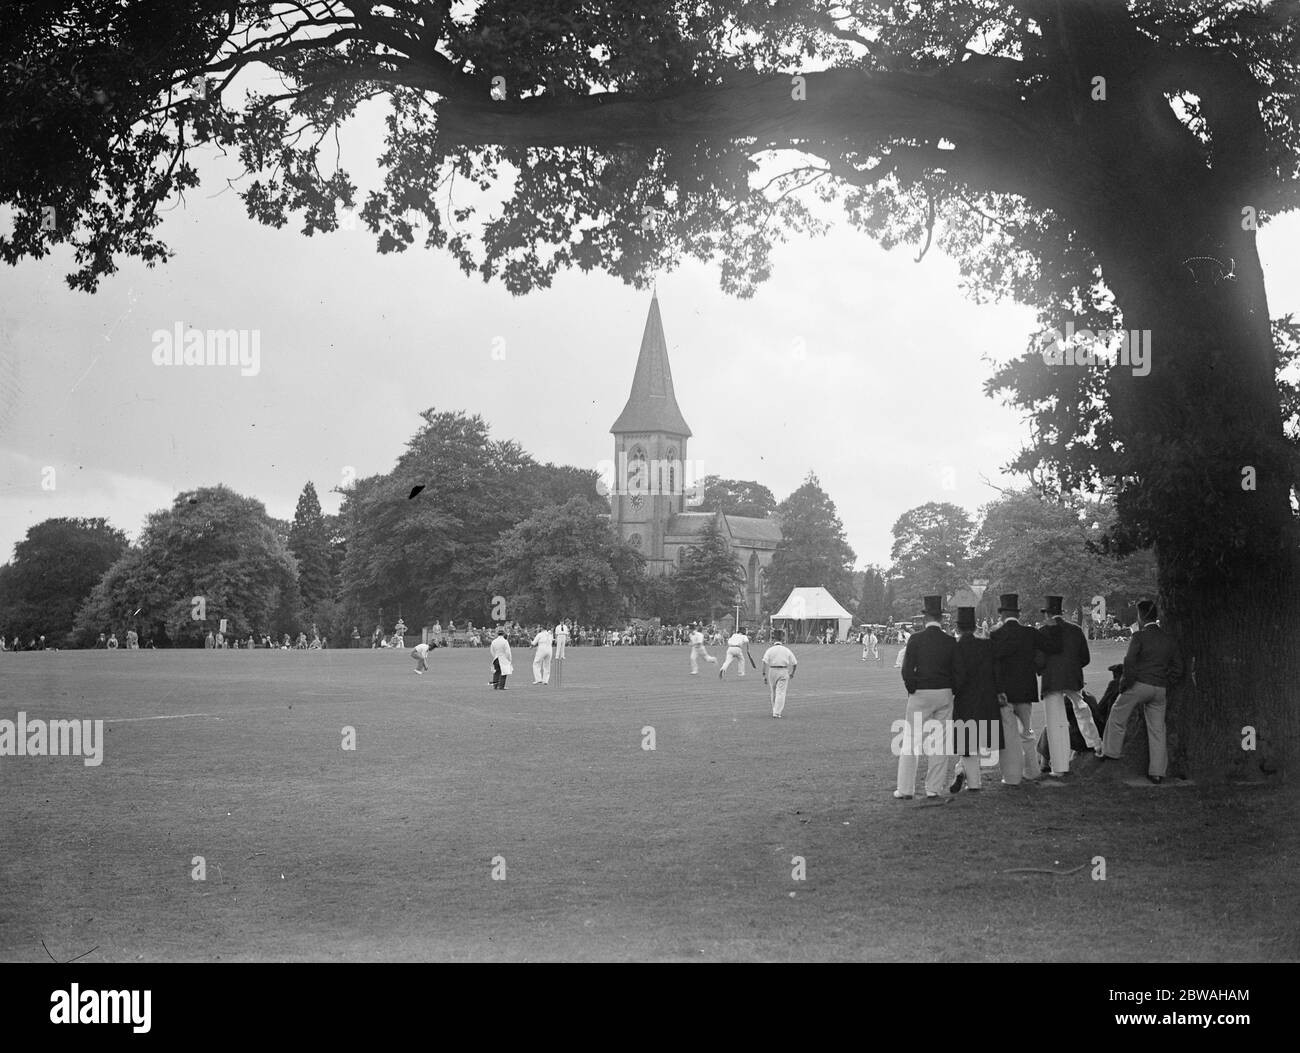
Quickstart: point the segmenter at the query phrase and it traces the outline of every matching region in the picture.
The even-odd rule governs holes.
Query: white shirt
[[[426,658],[430,647],[424,643],[414,646],[414,653],[421,658]]]
[[[690,634],[689,641],[693,647],[704,647],[704,634],[698,630]]]
[[[797,660],[792,652],[782,644],[775,644],[767,649],[762,658],[762,663],[769,668],[789,667],[794,668],[797,664]]]
[[[539,653],[544,651],[548,652],[552,649],[553,639],[551,632],[543,628],[534,638],[531,643],[537,647]]]
[[[490,654],[495,658],[504,657],[508,659],[511,655],[511,650],[508,640],[503,636],[497,636],[492,641],[490,648]]]
[[[568,627],[561,623],[555,627],[555,637],[558,639],[565,639],[569,634]]]
[[[728,645],[732,647],[743,647],[749,643],[749,638],[744,634],[739,632],[732,635],[728,640]]]

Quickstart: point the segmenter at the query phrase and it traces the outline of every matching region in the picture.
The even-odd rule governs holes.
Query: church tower
[[[621,538],[633,544],[647,560],[647,570],[653,574],[665,574],[674,564],[665,554],[664,542],[672,516],[685,511],[685,467],[687,440],[692,435],[676,402],[657,294],[652,297],[628,402],[610,430],[615,438],[615,486],[611,494],[611,518]]]

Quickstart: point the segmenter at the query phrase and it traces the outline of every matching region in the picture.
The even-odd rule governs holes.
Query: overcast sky
[[[552,289],[521,298],[461,274],[448,257],[419,249],[381,257],[365,230],[305,238],[292,226],[276,231],[251,222],[223,178],[239,174],[226,160],[208,156],[203,186],[170,212],[160,232],[177,256],[152,272],[130,260],[92,296],[66,290],[67,254],[0,270],[0,560],[35,522],[54,516],[105,516],[135,539],[147,513],[169,505],[177,491],[222,483],[263,501],[272,515],[290,519],[304,482],[313,480],[327,512],[338,509],[337,487],[349,467],[361,476],[390,469],[428,407],[483,414],[496,438],[514,438],[537,459],[593,468],[613,454],[609,429],[628,395],[650,296],[599,275],[563,274]],[[686,453],[707,473],[762,482],[781,500],[813,469],[836,504],[860,564],[889,562],[892,524],[902,512],[925,501],[950,500],[973,511],[996,495],[980,478],[1014,486],[1001,471],[1028,434],[1017,414],[982,394],[990,363],[1020,354],[1033,324],[1032,311],[1015,305],[977,306],[961,297],[956,265],[935,248],[917,265],[913,246],[886,252],[841,221],[826,238],[796,240],[775,252],[773,278],[749,301],[722,294],[715,269],[691,263],[659,280],[658,290],[679,405],[694,434]],[[249,377],[230,367],[155,366],[152,333],[176,326],[260,331],[260,371]],[[1272,315],[1300,310],[1300,219],[1293,214],[1260,232]],[[371,111],[350,135],[343,161],[364,191],[372,181],[378,114]]]

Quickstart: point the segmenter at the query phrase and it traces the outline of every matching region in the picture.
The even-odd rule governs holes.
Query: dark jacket
[[[901,673],[907,691],[910,695],[918,690],[937,689],[953,689],[955,681],[956,640],[936,625],[930,625],[920,632],[913,634],[907,641]]]
[[[962,634],[957,641],[957,681],[954,689],[953,720],[990,721],[989,746],[999,750],[1003,748],[1002,726],[994,671],[993,648],[991,640],[978,638],[972,634]],[[967,755],[973,755],[973,751],[963,751]]]
[[[996,685],[998,692],[1006,695],[1010,704],[1031,704],[1039,700],[1035,652],[1040,651],[1046,654],[1057,654],[1061,648],[1061,639],[1050,637],[1042,631],[1015,621],[1007,621],[992,632],[990,636],[993,646]]]
[[[1053,620],[1042,630],[1046,635],[1060,642],[1060,650],[1056,653],[1043,655],[1043,666],[1041,674],[1041,692],[1045,697],[1048,693],[1081,690],[1085,685],[1083,670],[1090,662],[1090,654],[1085,634],[1078,625],[1060,620]]]
[[[1150,622],[1132,636],[1123,664],[1122,687],[1125,691],[1136,682],[1165,688],[1183,679],[1183,664],[1180,649],[1174,637],[1163,629],[1158,622]]]

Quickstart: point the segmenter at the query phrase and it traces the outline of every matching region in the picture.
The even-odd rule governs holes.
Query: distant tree
[[[931,502],[906,511],[893,525],[892,568],[891,573],[896,593],[896,611],[901,614],[920,610],[921,597],[928,594],[950,595],[967,582],[969,570],[969,544],[975,529],[967,512],[955,504]]]
[[[684,610],[681,601],[678,577],[676,573],[662,574],[644,574],[637,595],[638,599],[637,606],[642,615],[649,618],[657,617],[668,623],[688,621],[699,616],[699,611]]]
[[[715,475],[708,475],[698,481],[697,489],[704,496],[697,510],[704,512],[721,512],[726,515],[733,515],[762,518],[772,515],[778,502],[768,488],[756,482],[725,479]]]
[[[745,581],[744,572],[732,553],[729,541],[718,526],[716,519],[711,519],[700,533],[698,543],[688,547],[676,573],[677,596],[683,617],[697,618],[706,615],[714,620],[737,600]]]
[[[23,642],[44,635],[48,646],[62,646],[71,634],[77,610],[99,581],[128,547],[125,535],[102,519],[54,518],[35,524],[15,547],[13,559],[0,568],[0,631],[19,635]]]
[[[883,568],[873,565],[868,567],[864,573],[860,600],[857,615],[859,622],[866,624],[883,624],[891,613],[887,603],[887,585]]]
[[[296,562],[261,502],[238,494],[223,485],[179,494],[171,508],[150,514],[138,545],[130,547],[102,577],[76,615],[76,632],[81,642],[91,642],[100,632],[135,627],[145,635],[180,644],[197,644],[225,618],[228,633],[242,638],[250,633],[297,634],[299,602]]]
[[[842,523],[832,500],[822,488],[815,473],[810,472],[804,483],[780,504],[776,511],[782,525],[783,540],[778,544],[766,576],[768,592],[776,603],[782,603],[793,588],[801,586],[825,586],[837,599],[852,600],[852,569],[856,556],[845,537]]]
[[[314,484],[308,480],[300,494],[292,524],[288,532],[288,547],[298,562],[298,578],[305,619],[309,620],[314,609],[322,603],[332,601],[335,592],[330,563],[330,539],[328,529]]]
[[[541,622],[552,625],[561,617],[571,617],[585,624],[608,624],[620,617],[640,584],[645,560],[635,549],[618,539],[608,525],[607,505],[597,497],[574,496],[562,505],[547,506],[502,534],[495,548],[496,572],[492,585],[494,592],[504,598],[504,618],[529,623]]]
[[[1044,593],[1064,595],[1067,610],[1078,610],[1086,618],[1095,595],[1117,603],[1112,612],[1122,619],[1130,598],[1154,597],[1157,585],[1153,555],[1141,552],[1122,557],[1102,555],[1097,546],[1114,523],[1115,511],[1112,503],[1092,501],[1075,496],[1049,497],[1031,489],[1011,490],[981,509],[982,522],[971,544],[972,565],[990,582],[986,594],[993,603],[998,593],[1015,592],[1039,606]]]
[[[495,547],[499,536],[546,506],[562,505],[577,495],[597,500],[597,472],[537,463],[514,442],[493,440],[483,417],[430,409],[421,414],[424,422],[391,472],[357,480],[344,494],[339,516],[347,541],[339,588],[347,621],[373,622],[379,608],[402,610],[409,625],[466,618],[483,625],[491,618],[497,562]]]

